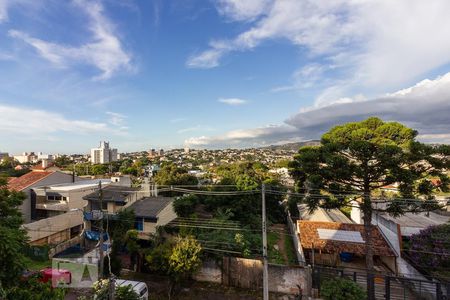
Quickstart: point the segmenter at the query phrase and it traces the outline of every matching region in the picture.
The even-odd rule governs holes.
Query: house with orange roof
[[[36,196],[32,189],[34,188],[63,183],[68,183],[77,181],[80,179],[71,175],[43,166],[42,168],[37,168],[19,177],[13,178],[8,181],[8,189],[17,191],[21,191],[25,193],[26,197],[20,208],[24,219],[24,223],[30,223],[34,218],[34,207],[36,203]]]
[[[312,221],[299,220],[297,223],[297,229],[301,246],[307,262],[313,265],[321,265],[351,269],[366,269],[365,260],[366,237],[364,225],[360,224],[332,222]],[[372,225],[371,229],[374,257],[374,265],[375,271],[392,273],[397,274],[397,268],[396,262],[397,256],[377,226]]]

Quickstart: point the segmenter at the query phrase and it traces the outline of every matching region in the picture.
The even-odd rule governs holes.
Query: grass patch
[[[298,264],[297,257],[295,251],[294,243],[292,237],[289,235],[285,235],[285,239],[284,241],[286,254],[288,258],[288,263],[297,265]]]
[[[274,245],[277,245],[278,241],[280,238],[279,234],[272,232],[271,232],[267,234],[268,246],[268,259],[270,263],[281,264],[285,264],[285,261],[280,251],[274,248]]]
[[[37,260],[34,260],[28,257],[26,257],[25,260],[25,264],[27,269],[33,271],[38,271],[52,265],[52,261],[48,260],[41,261]]]

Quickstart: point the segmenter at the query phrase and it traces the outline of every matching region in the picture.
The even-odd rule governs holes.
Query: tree
[[[39,280],[36,276],[31,278],[26,281],[22,281],[19,286],[16,281],[16,285],[8,289],[2,291],[0,287],[0,299],[11,300],[27,300],[31,299],[40,300],[64,300],[66,292],[64,288],[59,287],[55,288],[52,287],[50,282],[44,283],[39,281]]]
[[[200,256],[202,248],[198,241],[191,237],[187,237],[183,238],[179,238],[177,242],[173,248],[168,260],[169,266],[169,272],[176,282],[177,281],[188,278],[191,276],[200,268],[201,264],[201,260]]]
[[[178,167],[174,164],[166,164],[159,170],[155,176],[155,181],[160,185],[197,185],[198,181],[196,177],[192,175],[188,174],[187,169]]]
[[[195,211],[196,206],[199,202],[199,197],[193,194],[187,194],[182,196],[175,199],[173,204],[174,210],[178,217],[188,217],[194,213]]]
[[[71,165],[72,161],[70,157],[66,155],[62,155],[58,157],[54,161],[56,165],[60,167],[67,167],[70,163]]]
[[[348,279],[340,278],[335,278],[327,280],[322,283],[320,292],[320,296],[327,300],[364,300],[368,298],[365,292],[357,283],[352,281]]]
[[[133,289],[131,285],[121,286],[115,285],[114,299],[119,300],[140,300],[139,296]],[[103,279],[105,280],[100,280],[94,283],[94,291],[96,300],[105,300],[110,299],[108,293],[109,283],[109,279]]]
[[[0,177],[0,286],[7,287],[11,286],[15,284],[25,268],[25,258],[24,251],[28,238],[25,230],[21,228],[22,222],[22,216],[18,208],[22,203],[26,196],[21,192],[11,191],[8,190],[5,178]]]
[[[440,277],[445,280],[448,280],[448,273],[444,270],[450,270],[450,224],[441,224],[443,225],[431,226],[422,230],[418,233],[413,235],[410,237],[409,246],[406,251],[413,263],[421,269],[425,269],[422,267],[429,267],[428,273],[430,273],[436,277]],[[439,252],[439,256],[435,254]]]
[[[344,124],[333,128],[322,136],[321,145],[301,148],[290,164],[290,173],[294,177],[298,190],[307,194],[304,200],[312,211],[318,207],[331,208],[338,208],[352,205],[351,200],[359,199],[359,207],[362,211],[365,229],[366,251],[366,263],[369,270],[373,270],[373,251],[371,233],[371,224],[373,208],[370,194],[381,187],[398,182],[400,187],[400,191],[403,198],[412,198],[417,197],[419,184],[429,176],[439,176],[444,182],[448,182],[444,171],[449,165],[448,157],[450,150],[448,146],[435,147],[423,144],[416,141],[417,132],[397,122],[384,122],[378,118],[372,117],[364,121]],[[429,205],[427,201],[421,202],[406,200],[402,201],[385,201],[386,208],[376,210],[388,212],[393,215],[399,215],[409,211],[416,212],[424,209],[424,204]],[[368,275],[368,284],[369,296],[373,294],[373,278]],[[421,193],[432,191],[421,188]],[[355,195],[353,198],[345,196],[350,194]],[[323,194],[319,198],[316,194]]]

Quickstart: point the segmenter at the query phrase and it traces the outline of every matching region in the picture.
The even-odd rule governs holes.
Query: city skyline
[[[46,153],[86,153],[101,140],[107,140],[122,152],[145,150],[152,148],[229,148],[252,147],[295,141],[316,139],[331,126],[350,121],[358,121],[373,115],[388,121],[398,121],[418,130],[422,141],[444,143],[450,143],[450,39],[449,1],[436,0],[431,3],[408,1],[341,1],[333,2],[252,0],[243,2],[231,0],[203,1],[99,1],[79,0],[64,2],[60,1],[0,0],[0,129],[0,150],[12,154],[36,150]]]

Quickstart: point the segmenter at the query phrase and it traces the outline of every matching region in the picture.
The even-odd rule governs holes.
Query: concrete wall
[[[263,277],[263,265],[260,260],[230,257],[223,257],[222,268],[214,262],[205,262],[201,270],[193,278],[199,281],[221,283],[226,286],[230,286],[255,290],[262,289]],[[305,296],[310,294],[312,283],[310,267],[297,267],[269,264],[269,268],[268,273],[269,291],[284,294],[298,294],[298,284],[300,286]]]
[[[51,185],[56,184],[65,183],[69,183],[73,180],[71,174],[67,174],[60,172],[55,172],[36,183],[30,186],[22,191],[26,194],[26,198],[20,207],[21,212],[22,212],[25,224],[31,222],[31,190],[32,188]]]
[[[303,266],[306,264],[306,260],[304,254],[303,249],[300,242],[298,229],[296,223],[294,223],[291,217],[289,211],[287,217],[289,230],[293,239],[293,243],[296,251],[297,260],[299,265]]]

